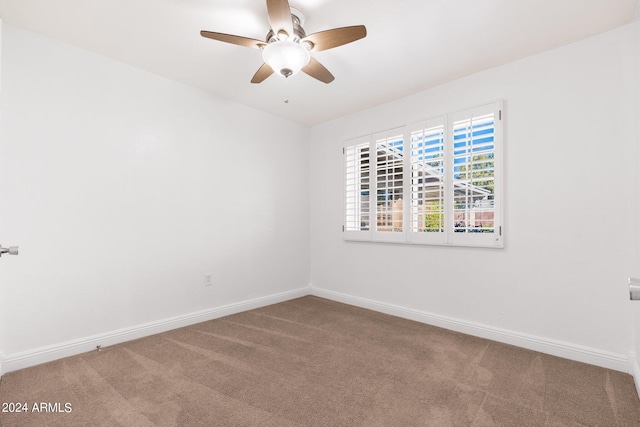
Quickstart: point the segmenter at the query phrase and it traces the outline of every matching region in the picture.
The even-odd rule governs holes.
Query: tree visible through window
[[[411,231],[418,232],[440,233],[444,232],[444,199],[445,195],[444,178],[445,159],[444,150],[444,123],[433,126],[425,126],[417,130],[411,130],[410,137],[411,191]]]

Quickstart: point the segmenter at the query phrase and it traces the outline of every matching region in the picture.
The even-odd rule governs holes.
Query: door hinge
[[[499,226],[499,236],[502,236],[502,226]]]
[[[502,120],[502,110],[499,110],[499,120]]]
[[[342,228],[342,232],[346,231],[345,230],[345,226],[343,224]]]

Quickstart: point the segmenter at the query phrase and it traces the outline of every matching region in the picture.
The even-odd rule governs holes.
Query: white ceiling
[[[0,0],[0,16],[5,22],[31,30],[122,62],[305,125],[311,126],[489,68],[497,66],[626,24],[637,18],[639,0],[394,0],[290,0],[291,5],[304,13],[306,34],[337,27],[363,24],[367,27],[368,37],[356,42],[312,55],[335,75],[335,81],[327,85],[302,73],[287,79],[274,74],[261,84],[251,84],[250,79],[262,64],[261,51],[201,38],[200,29],[264,39],[269,29],[265,0]]]

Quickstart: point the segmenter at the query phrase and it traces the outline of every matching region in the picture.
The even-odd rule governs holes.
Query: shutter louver
[[[345,147],[345,231],[365,231],[369,229],[370,225],[370,163],[369,142]]]

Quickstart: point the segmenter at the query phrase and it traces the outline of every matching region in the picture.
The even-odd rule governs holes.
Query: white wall
[[[10,365],[12,357],[121,330],[227,305],[308,288],[309,277],[308,128],[257,111],[6,24],[2,36],[2,123],[0,153],[0,236],[2,245],[20,245],[20,255],[0,260],[0,349]],[[204,273],[213,273],[214,286],[204,288]]]
[[[638,50],[637,23],[589,39],[475,75],[313,128],[311,142],[311,279],[315,292],[358,304],[405,309],[406,313],[423,314],[425,319],[449,319],[443,325],[464,325],[470,330],[495,332],[490,337],[512,336],[514,342],[570,357],[582,354],[583,360],[624,370],[632,344],[632,315],[626,277],[640,273],[634,247],[638,219],[633,216],[634,200],[639,197],[634,184],[634,169],[638,167],[636,148]],[[499,99],[505,99],[506,180],[505,249],[477,249],[343,242],[342,237],[342,143],[346,139]]]

